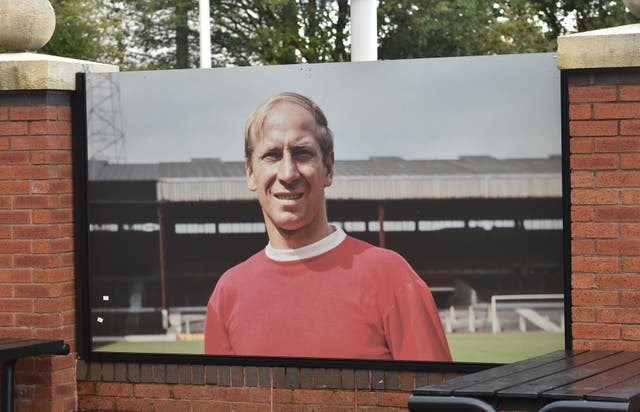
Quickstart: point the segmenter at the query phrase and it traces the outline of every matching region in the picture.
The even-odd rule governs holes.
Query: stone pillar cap
[[[558,37],[557,65],[559,69],[580,69],[634,67],[640,67],[640,23],[566,35]]]
[[[0,91],[17,90],[76,90],[75,73],[83,72],[88,73],[115,72],[119,71],[118,66],[75,59],[74,59],[27,52],[23,53],[0,53]]]

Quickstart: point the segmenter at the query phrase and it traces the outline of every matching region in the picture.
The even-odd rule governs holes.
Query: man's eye
[[[262,159],[270,161],[271,160],[276,160],[280,157],[278,152],[266,152],[262,157]]]
[[[309,151],[303,150],[296,153],[295,154],[295,158],[299,160],[308,160],[312,158],[313,157],[313,153]]]

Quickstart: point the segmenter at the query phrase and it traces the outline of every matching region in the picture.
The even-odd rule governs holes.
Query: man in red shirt
[[[205,353],[224,355],[451,361],[451,356],[433,299],[428,288],[403,258],[394,252],[376,247],[351,237],[328,223],[324,189],[332,184],[334,159],[332,134],[323,111],[310,99],[295,93],[281,93],[267,100],[249,118],[245,131],[245,148],[248,188],[256,193],[262,210],[269,240],[266,248],[225,273],[218,282],[208,304],[205,328]]]

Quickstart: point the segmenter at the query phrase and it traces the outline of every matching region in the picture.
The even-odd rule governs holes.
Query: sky
[[[407,159],[453,159],[463,156],[485,155],[500,158],[535,158],[561,154],[560,74],[553,54],[536,54],[421,59],[365,62],[133,72],[87,75],[88,135],[89,157],[94,154],[101,138],[123,134],[124,156],[119,159],[128,163],[152,163],[190,160],[194,158],[219,158],[226,161],[243,160],[243,131],[246,120],[258,104],[280,91],[294,91],[312,98],[324,110],[334,134],[336,160],[366,159],[373,156],[397,156]],[[106,150],[106,160],[116,161],[115,156]]]

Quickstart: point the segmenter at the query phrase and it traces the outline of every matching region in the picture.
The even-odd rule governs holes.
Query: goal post
[[[500,322],[498,316],[498,302],[511,302],[515,304],[522,303],[521,308],[527,308],[526,302],[537,301],[546,301],[551,302],[561,300],[559,301],[564,301],[564,294],[519,294],[521,295],[512,294],[510,295],[491,295],[490,312],[490,318],[492,331],[494,334],[500,332],[501,330]]]

